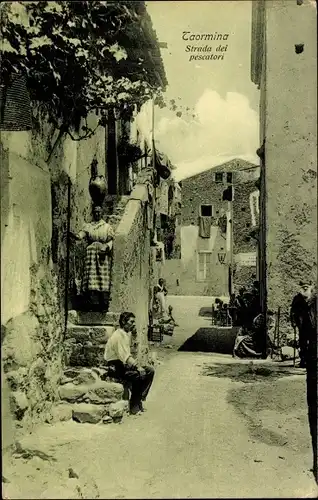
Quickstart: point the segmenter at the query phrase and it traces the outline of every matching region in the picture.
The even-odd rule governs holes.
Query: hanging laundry
[[[227,230],[227,227],[228,217],[226,213],[219,218],[219,224],[220,230],[222,234],[225,234]]]
[[[156,260],[157,262],[161,262],[163,265],[165,262],[165,254],[164,243],[162,242],[157,242],[156,245]]]
[[[212,217],[207,217],[199,216],[199,237],[204,238],[210,238],[211,232]]]
[[[252,226],[254,227],[258,225],[259,213],[259,196],[260,192],[257,190],[251,193],[249,199],[250,205],[250,209],[252,222]]]

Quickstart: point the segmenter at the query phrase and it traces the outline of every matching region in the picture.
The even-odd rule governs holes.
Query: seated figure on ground
[[[132,334],[135,333],[135,315],[131,312],[124,312],[120,314],[119,323],[119,328],[112,334],[107,343],[104,356],[108,366],[113,368],[114,372],[114,378],[123,383],[129,383],[131,392],[129,404],[129,412],[134,415],[144,412],[143,403],[146,399],[152,384],[155,373],[153,367],[147,365],[142,367],[133,357],[131,353],[131,346]]]
[[[166,335],[172,336],[174,332],[174,328],[178,325],[175,320],[172,314],[173,308],[170,304],[168,307],[167,315],[166,313],[158,322],[162,329],[162,333]]]
[[[274,320],[272,313],[267,314],[267,320],[265,324],[265,315],[260,314],[254,318],[252,328],[241,327],[236,338],[233,353],[233,357],[246,358],[262,358],[264,353],[264,346],[266,341],[267,356],[269,355],[272,343],[271,339],[268,332],[272,330],[272,324]]]

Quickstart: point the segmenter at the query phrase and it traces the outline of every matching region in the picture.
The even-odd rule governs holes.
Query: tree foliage
[[[156,49],[156,41],[151,42],[143,27],[147,20],[144,2],[112,1],[70,1],[48,2],[39,2],[7,2],[1,6],[1,33],[2,37],[1,52],[1,81],[4,86],[8,85],[15,74],[26,74],[32,100],[40,104],[42,110],[56,127],[71,134],[74,128],[78,130],[82,118],[86,119],[90,112],[100,112],[100,125],[105,121],[105,111],[115,109],[119,116],[130,115],[135,106],[139,107],[150,98],[155,98],[163,103],[162,88],[155,75],[150,63],[140,56],[144,53],[148,54],[148,49],[136,46],[135,40],[141,40],[141,45],[148,41]],[[85,137],[94,132],[83,126],[82,131]]]

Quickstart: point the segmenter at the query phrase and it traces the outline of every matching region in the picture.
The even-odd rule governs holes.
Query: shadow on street
[[[211,352],[223,354],[232,354],[236,337],[238,331],[238,327],[201,327],[196,332],[196,333],[186,340],[182,346],[177,351],[204,352]]]

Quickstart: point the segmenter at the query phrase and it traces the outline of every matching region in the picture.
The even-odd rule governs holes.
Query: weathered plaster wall
[[[281,306],[283,324],[292,298],[297,289],[299,279],[305,277],[316,281],[317,273],[317,104],[317,56],[316,33],[317,25],[316,2],[305,0],[302,6],[294,2],[266,2],[267,29],[266,66],[266,83],[265,133],[266,143],[265,154],[267,194],[267,270],[268,300],[269,307],[275,309]],[[295,44],[303,44],[303,52],[296,55]]]
[[[191,295],[226,295],[228,292],[228,262],[229,256],[226,254],[224,264],[220,264],[218,257],[218,252],[226,252],[226,235],[222,234],[218,226],[211,226],[211,237],[207,239],[198,238],[198,226],[183,226],[181,229],[181,249],[182,275],[179,280],[179,285],[177,288],[178,294]],[[197,275],[197,269],[198,253],[201,251],[207,251],[211,252],[211,273],[210,278],[204,281],[199,281]]]
[[[63,171],[68,173],[71,180],[70,230],[76,233],[81,229],[85,222],[90,222],[92,218],[91,207],[92,209],[92,201],[89,194],[89,183],[91,176],[91,166],[93,159],[97,159],[97,166],[98,174],[104,176],[107,186],[106,152],[105,139],[106,141],[105,128],[99,126],[95,133],[91,138],[78,141],[72,141],[69,137],[63,143],[61,163],[64,167]],[[79,291],[83,260],[85,250],[85,246],[71,241],[70,245],[69,279],[69,296],[68,305],[71,310],[76,304],[76,297]],[[55,184],[57,188],[56,213],[56,225],[54,226],[58,241],[58,247],[62,248],[66,241],[61,239],[67,228],[67,179],[63,173],[64,178],[57,178]],[[94,115],[90,115],[88,119],[88,126],[93,129],[96,127],[98,118]],[[64,268],[66,268],[66,254],[59,259],[59,263],[64,262]],[[104,217],[107,221],[107,210],[104,206]]]
[[[113,254],[113,261],[110,312],[132,311],[136,316],[136,322],[138,333],[137,340],[138,356],[142,358],[147,348],[149,297],[149,291],[151,287],[151,264],[150,233],[147,227],[146,201],[148,196],[147,186],[137,183],[126,206],[124,214],[117,228],[115,235]]]
[[[2,272],[1,277],[1,323],[6,326],[6,332],[2,347],[2,364],[10,390],[11,405],[15,417],[28,427],[40,419],[48,418],[51,407],[56,398],[56,390],[61,370],[61,314],[57,300],[57,280],[52,270],[51,249],[52,222],[51,215],[51,186],[50,175],[45,162],[42,148],[36,148],[36,136],[30,132],[1,133],[1,138],[5,160],[8,166],[8,180],[7,187],[8,211],[7,224],[4,231],[1,253]]]
[[[72,162],[76,166],[74,179],[72,189],[72,216],[71,223],[74,228],[79,229],[86,222],[91,220],[91,200],[88,189],[91,175],[91,164],[93,159],[96,158],[98,165],[98,174],[104,176],[107,185],[106,151],[105,142],[105,128],[98,127],[93,137],[77,142],[68,140],[69,145],[65,147],[65,157],[69,157]],[[89,118],[89,126],[94,129],[97,123],[97,117],[92,114]]]
[[[7,327],[2,352],[2,364],[11,393],[12,408],[16,418],[28,427],[40,420],[51,419],[51,406],[58,397],[57,389],[62,370],[62,352],[63,348],[66,262],[67,192],[69,178],[72,183],[72,202],[71,207],[73,218],[81,223],[90,204],[87,186],[90,175],[90,164],[95,154],[100,163],[104,162],[105,152],[102,129],[93,138],[79,145],[68,139],[59,143],[47,164],[48,154],[56,136],[47,124],[42,122],[31,132],[1,132],[2,189],[1,194],[1,214],[5,223],[2,229],[1,267],[1,323]]]
[[[177,267],[179,272],[172,272],[171,279],[169,276],[168,268],[172,271],[173,264],[169,264],[164,276],[169,279],[170,286],[169,291],[179,295],[223,295],[227,293],[227,289],[228,269],[226,265],[221,265],[218,260],[217,254],[219,250],[225,251],[226,247],[226,240],[222,237],[214,219],[211,229],[211,235],[210,240],[199,238],[198,233],[198,220],[200,213],[200,206],[204,204],[209,204],[213,205],[216,217],[226,213],[227,207],[227,202],[222,200],[223,191],[227,188],[227,183],[216,183],[214,180],[214,171],[210,170],[192,178],[186,179],[182,181],[182,197],[180,238],[181,244],[181,262]],[[209,281],[201,282],[197,280],[197,262],[199,250],[208,250],[212,251],[211,265],[213,268],[213,272]],[[170,262],[177,263],[178,259],[174,259]],[[179,287],[176,283],[176,279],[179,279]]]

